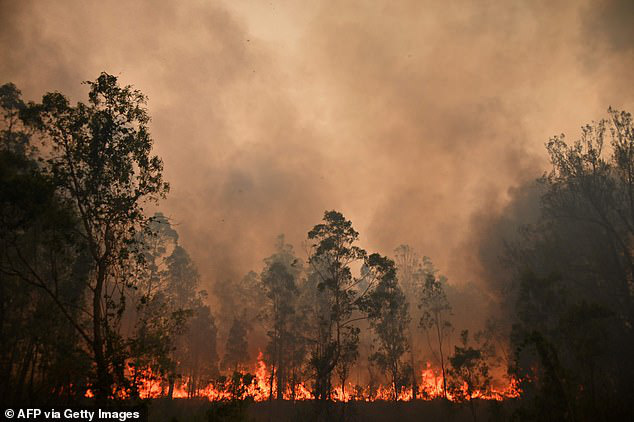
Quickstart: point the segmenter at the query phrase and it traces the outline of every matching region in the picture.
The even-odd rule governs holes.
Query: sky
[[[60,91],[75,101],[86,99],[86,87],[79,82],[96,78],[103,71],[119,76],[121,83],[133,85],[147,95],[155,152],[163,158],[171,192],[159,208],[171,218],[180,234],[180,241],[198,265],[204,287],[235,281],[251,269],[259,271],[281,232],[302,256],[307,232],[320,221],[325,210],[337,209],[353,222],[365,250],[390,255],[399,244],[408,244],[431,258],[452,283],[481,282],[486,275],[478,251],[485,242],[482,227],[504,214],[521,188],[549,169],[544,145],[550,137],[564,132],[573,140],[582,125],[606,116],[607,107],[634,111],[634,2],[626,0],[586,1],[210,1],[0,1],[0,83],[14,82],[28,100],[38,100],[47,91]]]

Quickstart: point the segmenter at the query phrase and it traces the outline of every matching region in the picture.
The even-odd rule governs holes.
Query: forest
[[[386,254],[365,250],[351,220],[338,210],[324,210],[322,220],[307,228],[303,244],[290,245],[281,233],[258,269],[238,268],[245,276],[204,290],[196,263],[180,241],[178,225],[159,206],[170,190],[161,158],[154,153],[147,97],[132,86],[121,84],[117,77],[103,72],[94,80],[84,82],[88,98],[74,104],[61,92],[48,92],[39,102],[25,101],[19,88],[10,82],[0,86],[0,399],[5,407],[38,404],[108,405],[113,403],[146,404],[153,420],[389,420],[392,411],[413,419],[424,417],[448,420],[588,421],[630,420],[634,413],[634,127],[630,113],[610,108],[604,117],[583,126],[578,140],[556,135],[544,143],[551,164],[539,178],[517,189],[505,212],[490,221],[485,233],[506,246],[483,264],[490,275],[489,290],[458,280],[449,280],[425,253],[405,244]]]

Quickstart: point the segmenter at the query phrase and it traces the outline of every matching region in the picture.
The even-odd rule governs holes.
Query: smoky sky
[[[484,276],[480,235],[494,236],[495,228],[482,229],[483,224],[504,213],[518,188],[542,174],[548,165],[544,145],[550,136],[564,132],[573,138],[581,125],[603,117],[608,106],[633,111],[632,68],[634,61],[634,7],[631,1],[511,1],[444,2],[438,1],[261,2],[167,1],[1,1],[0,17],[0,82],[15,82],[28,100],[38,100],[44,92],[57,90],[76,100],[85,99],[86,87],[79,84],[105,71],[148,94],[156,152],[163,158],[172,191],[160,207],[175,223],[182,243],[197,263],[205,286],[237,279],[251,269],[260,270],[262,259],[271,253],[277,234],[284,233],[300,254],[307,231],[320,221],[325,209],[341,210],[361,234],[361,247],[389,255],[401,243],[408,243],[422,255],[429,255],[452,282],[476,281]]]

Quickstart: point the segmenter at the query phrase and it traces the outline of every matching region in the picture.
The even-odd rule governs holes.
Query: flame
[[[241,381],[245,380],[241,393],[243,398],[249,397],[258,402],[266,401],[277,396],[277,387],[275,379],[271,380],[270,374],[261,351],[258,356],[253,378],[249,383],[246,373],[241,373]],[[172,398],[180,398],[203,397],[211,401],[229,400],[235,397],[235,386],[230,379],[213,382],[193,393],[189,387],[189,379],[173,386]],[[338,402],[345,402],[359,400],[368,402],[377,401],[390,401],[394,399],[394,386],[382,386],[375,388],[355,386],[348,382],[345,389],[340,385],[333,388],[331,399]],[[139,396],[144,399],[166,397],[169,386],[164,378],[153,372],[151,368],[146,368],[137,372],[136,377]],[[425,368],[421,370],[418,385],[417,399],[430,400],[444,397],[442,372],[436,371],[428,361]],[[463,385],[462,396],[472,399],[480,399],[501,401],[507,399],[520,397],[521,392],[518,381],[512,378],[504,385],[498,385],[485,392],[479,391],[472,391],[469,397],[467,385]],[[289,387],[281,393],[284,400],[310,400],[314,398],[310,389],[303,382],[294,386],[294,391]],[[411,401],[414,396],[412,388],[400,388],[397,397],[397,401]],[[130,398],[129,392],[119,390],[113,393],[113,397],[120,398]],[[460,398],[448,391],[447,399],[459,402]],[[84,395],[89,398],[93,398],[94,394],[89,388]],[[133,374],[134,370],[128,366],[128,372]]]

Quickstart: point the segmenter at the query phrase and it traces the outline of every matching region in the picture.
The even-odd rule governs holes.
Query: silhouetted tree
[[[438,359],[440,363],[443,379],[443,389],[445,397],[447,396],[447,380],[445,368],[445,357],[443,347],[448,336],[452,329],[451,322],[447,319],[451,312],[451,307],[447,299],[445,288],[446,278],[443,276],[437,276],[437,271],[433,266],[429,258],[424,258],[424,283],[422,286],[419,305],[422,315],[420,321],[420,326],[426,330],[428,334],[431,330],[433,336],[435,336],[438,353]]]
[[[249,358],[247,334],[247,328],[242,320],[235,318],[229,331],[225,347],[225,353],[222,362],[223,368],[236,372],[237,371],[249,363]]]
[[[390,376],[393,393],[393,400],[397,399],[405,377],[410,375],[408,368],[402,361],[402,357],[408,351],[407,331],[410,321],[407,302],[405,296],[397,282],[395,265],[393,261],[378,254],[371,254],[367,261],[368,271],[375,272],[374,276],[378,281],[376,286],[363,301],[363,308],[367,312],[370,325],[378,340],[378,346],[376,352],[369,357],[383,372],[387,372]]]
[[[125,307],[126,290],[133,284],[134,274],[142,262],[142,256],[138,253],[138,235],[147,225],[147,218],[143,213],[142,204],[147,201],[156,201],[168,191],[168,185],[162,179],[162,161],[157,157],[151,155],[152,141],[147,128],[149,117],[145,108],[146,98],[140,93],[129,86],[119,87],[116,77],[103,73],[93,82],[85,82],[89,87],[88,103],[79,103],[73,107],[61,93],[49,93],[44,96],[41,104],[29,105],[30,115],[26,120],[46,145],[46,154],[41,170],[55,187],[55,191],[66,207],[72,209],[79,222],[74,234],[80,238],[80,247],[86,250],[90,269],[89,275],[85,280],[88,293],[91,297],[90,313],[92,322],[90,330],[69,316],[79,334],[91,349],[96,369],[94,387],[97,397],[102,400],[111,395],[113,382],[122,376],[125,357],[124,344],[118,333],[118,326]],[[39,274],[31,273],[32,281],[55,298],[54,287]],[[53,299],[66,315],[70,313],[66,305]]]
[[[208,306],[202,304],[202,299],[192,310],[192,318],[186,322],[183,335],[178,337],[175,358],[180,364],[175,372],[184,374],[188,380],[189,396],[197,396],[199,387],[209,385],[219,374],[219,359],[217,351],[217,329],[215,323],[215,319]],[[168,394],[171,398],[174,381],[173,377],[170,381],[170,390]]]
[[[358,345],[358,331],[352,323],[357,319],[352,315],[358,308],[358,299],[365,294],[357,289],[362,279],[353,277],[350,265],[366,258],[366,252],[354,244],[358,238],[358,234],[353,228],[351,223],[341,213],[334,211],[325,211],[323,223],[317,225],[308,233],[311,249],[309,261],[317,291],[319,309],[316,313],[317,335],[314,342],[310,363],[315,373],[315,395],[320,400],[330,399],[332,373],[342,359],[351,359],[357,356],[351,352]]]
[[[270,382],[270,397],[273,397],[273,380],[276,379],[277,391],[277,399],[283,399],[283,394],[287,387],[292,370],[293,356],[301,345],[302,339],[302,334],[293,323],[297,320],[294,317],[298,303],[299,293],[297,282],[301,269],[301,263],[294,255],[292,246],[284,243],[284,237],[280,235],[276,247],[276,252],[265,260],[265,268],[260,277],[268,302],[264,317],[271,323],[271,328],[267,333],[269,341],[266,349],[269,363],[271,367]]]
[[[481,349],[469,346],[469,331],[464,329],[461,333],[461,338],[462,346],[455,346],[455,350],[453,355],[449,359],[451,366],[448,372],[450,377],[449,386],[449,390],[455,400],[462,401],[467,401],[470,407],[474,421],[476,421],[476,411],[474,399],[481,395],[485,395],[490,391],[491,378],[485,355]]]
[[[632,414],[633,393],[630,387],[634,371],[634,364],[630,358],[634,353],[634,312],[632,242],[634,230],[634,131],[630,114],[609,109],[609,118],[584,126],[579,140],[568,144],[563,135],[552,138],[546,145],[553,167],[540,181],[543,189],[541,219],[523,230],[524,238],[509,255],[516,272],[516,321],[512,331],[512,342],[516,351],[512,369],[523,382],[522,386],[526,405],[519,414],[525,418],[549,420],[608,419],[623,419]]]
[[[395,260],[397,271],[397,278],[408,304],[413,302],[417,303],[422,288],[424,277],[424,273],[421,260],[412,248],[407,245],[400,245],[395,251]],[[413,398],[415,401],[418,395],[417,374],[421,372],[417,359],[418,354],[417,342],[419,321],[421,317],[420,310],[416,305],[412,308],[408,308],[408,312],[411,313],[409,322],[406,326],[406,331],[409,349],[409,367],[411,372],[410,376],[412,387]]]
[[[0,86],[0,105],[2,114],[0,122],[0,376],[3,380],[0,387],[1,399],[17,402],[25,399],[42,400],[50,395],[70,397],[85,391],[86,385],[84,375],[90,368],[90,359],[85,350],[77,346],[81,324],[85,319],[81,311],[86,292],[83,282],[89,271],[77,232],[77,218],[58,193],[55,185],[43,168],[40,153],[33,143],[33,130],[28,124],[34,113],[33,107],[24,103],[19,90],[12,83]]]

